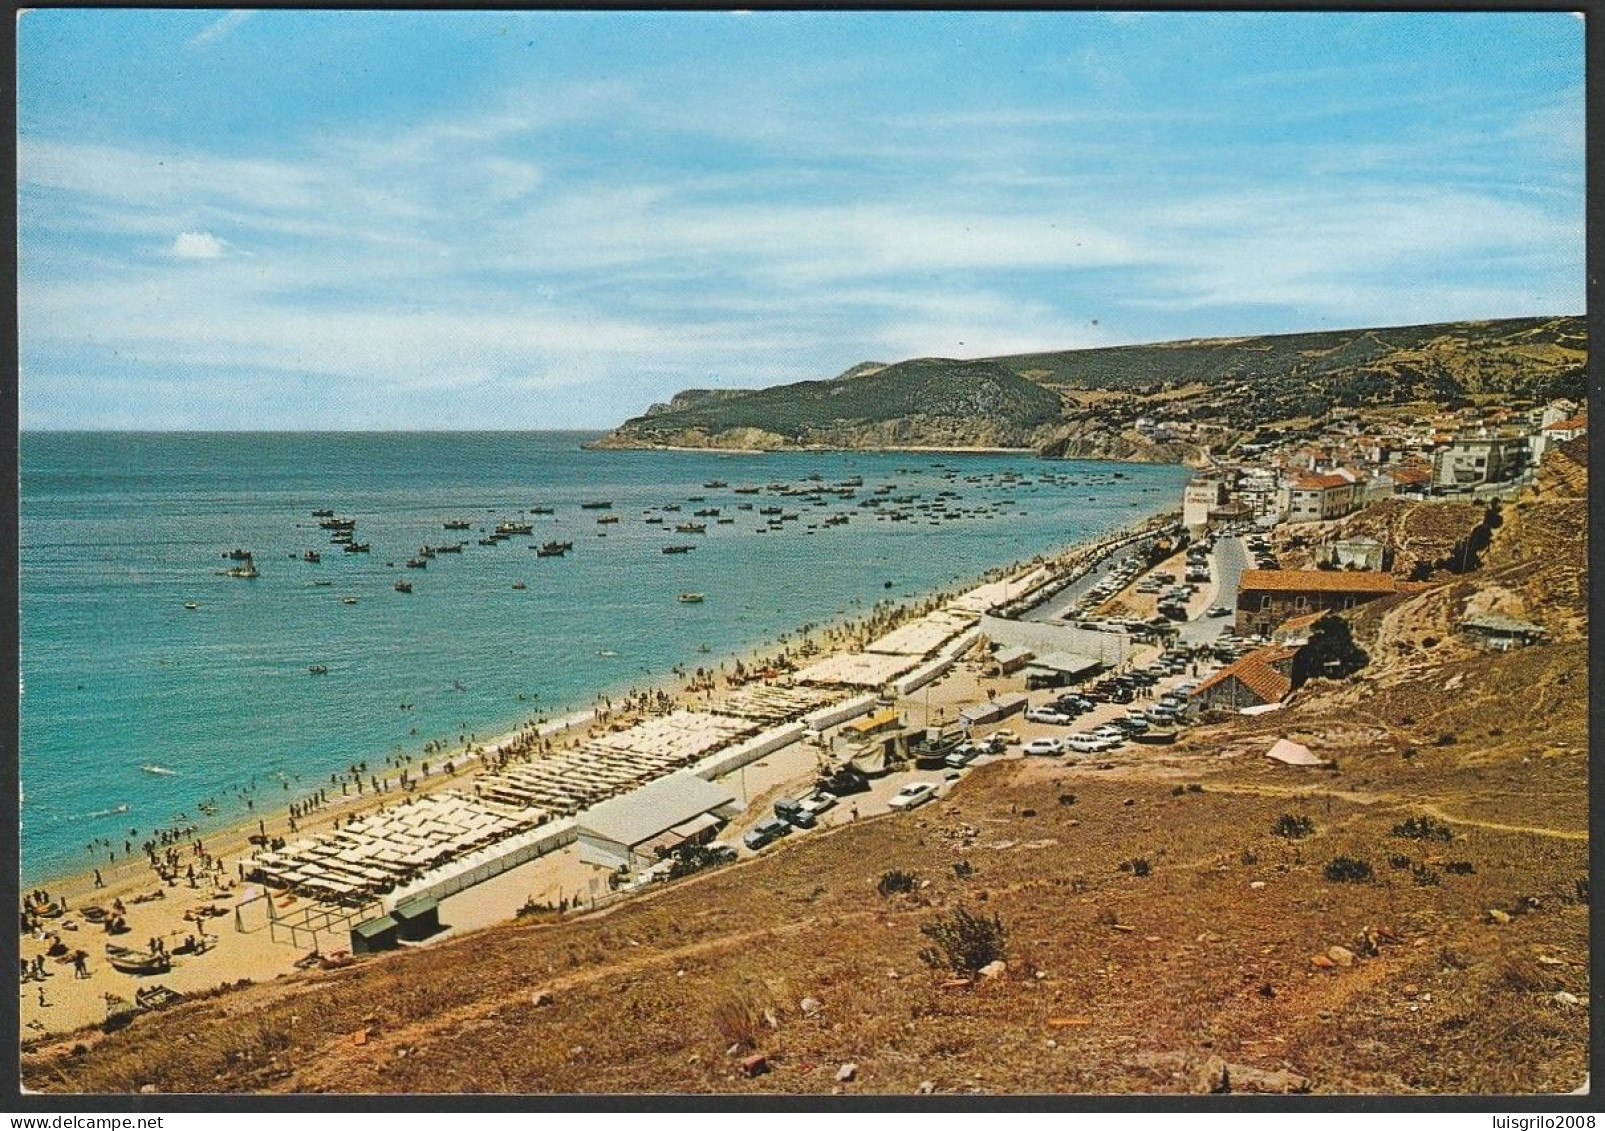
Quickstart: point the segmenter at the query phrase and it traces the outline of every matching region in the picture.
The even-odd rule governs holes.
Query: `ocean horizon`
[[[672,676],[672,668],[713,665],[809,624],[822,625],[969,580],[1001,565],[1096,537],[1175,506],[1187,468],[1039,459],[1027,454],[820,451],[755,453],[581,450],[594,431],[131,432],[26,430],[20,433],[21,879],[28,884],[106,864],[160,826],[183,822],[209,830],[288,805],[357,761],[377,770],[434,742],[480,741]],[[740,485],[828,486],[862,478],[854,498],[735,494]],[[369,553],[342,553],[312,511],[350,516]],[[530,523],[534,533],[485,547],[478,541],[500,522]],[[252,553],[258,578],[225,577],[235,548]],[[905,499],[906,521],[891,521],[865,500]],[[672,526],[713,507],[703,534],[675,534]],[[531,549],[548,540],[573,541],[571,553],[543,559]],[[464,544],[408,569],[422,545]],[[779,505],[797,517],[771,527],[758,510]],[[688,554],[663,554],[667,544],[695,544]]]

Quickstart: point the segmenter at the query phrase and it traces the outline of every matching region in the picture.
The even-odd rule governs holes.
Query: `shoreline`
[[[41,888],[70,901],[67,915],[41,923],[44,931],[56,931],[84,905],[164,892],[164,899],[129,909],[139,917],[131,941],[143,940],[154,917],[167,929],[154,932],[171,946],[184,939],[192,913],[209,901],[226,917],[248,885],[239,879],[238,867],[258,848],[249,841],[253,835],[281,836],[290,841],[323,835],[356,816],[454,789],[471,794],[473,779],[486,769],[489,758],[510,744],[551,742],[552,752],[652,715],[648,712],[609,711],[607,692],[598,692],[595,707],[557,712],[545,724],[532,721],[485,739],[429,754],[431,773],[419,777],[416,757],[385,768],[381,790],[337,795],[303,813],[291,831],[289,804],[307,805],[302,796],[198,835],[208,856],[224,861],[218,873],[196,871],[198,883],[187,885],[183,876],[164,884],[143,855],[128,856],[101,871],[105,886],[96,889],[92,867],[24,886]],[[689,664],[633,688],[638,700],[665,693],[676,709],[698,710],[731,689],[718,685],[736,661],[755,671],[777,660],[816,662],[829,655],[848,652],[968,590],[1045,563],[1058,562],[1173,519],[1179,512],[1169,507],[1098,534],[993,566],[985,572],[895,601],[878,602],[846,615],[793,628],[755,645],[707,655],[700,666],[710,678],[699,682]],[[200,992],[245,978],[258,981],[297,973],[292,964],[302,951],[261,931],[239,935],[227,917],[215,930],[229,939],[221,962],[186,962],[184,974],[167,976],[186,992]],[[61,932],[62,941],[88,949],[97,972],[107,970],[99,928],[84,922],[77,932]],[[61,1024],[22,1033],[24,1038],[59,1036],[99,1022],[99,1016],[69,1018],[64,1009]],[[174,840],[183,864],[200,858],[191,854],[192,836]],[[46,1011],[34,1009],[31,996],[24,996],[23,1009],[37,1027]],[[131,995],[136,986],[119,976],[114,984]],[[37,950],[36,935],[23,934],[23,943]],[[91,985],[104,988],[106,980],[98,976]],[[200,918],[193,929],[209,933]],[[414,785],[400,785],[405,771]]]

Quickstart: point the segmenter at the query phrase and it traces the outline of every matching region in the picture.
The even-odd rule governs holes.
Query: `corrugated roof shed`
[[[1036,657],[1032,662],[1033,667],[1041,668],[1051,671],[1074,675],[1093,670],[1100,666],[1101,662],[1094,658],[1066,652],[1055,652]]]
[[[663,777],[627,794],[608,800],[581,813],[576,822],[578,831],[628,846],[638,845],[667,830],[735,801],[735,796],[728,789],[684,771]]]

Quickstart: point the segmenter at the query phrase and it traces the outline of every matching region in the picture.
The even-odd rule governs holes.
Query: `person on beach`
[[[105,886],[101,873],[99,869],[94,869],[94,887],[99,890]]]

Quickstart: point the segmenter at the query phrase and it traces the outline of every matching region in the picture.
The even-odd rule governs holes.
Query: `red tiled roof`
[[[1267,570],[1247,570],[1242,573],[1239,585],[1240,591],[1344,592],[1381,594],[1398,592],[1398,582],[1391,574],[1377,571]]]
[[[1575,417],[1546,426],[1545,431],[1554,431],[1584,429],[1588,426],[1586,417]]]
[[[1279,702],[1291,689],[1291,678],[1275,670],[1273,665],[1296,654],[1299,648],[1275,645],[1252,652],[1203,681],[1191,694],[1198,696],[1234,677],[1264,703]]]
[[[1423,483],[1429,481],[1432,477],[1430,469],[1418,467],[1401,467],[1396,469],[1391,473],[1395,483]]]
[[[1326,475],[1309,475],[1300,477],[1293,483],[1294,489],[1319,490],[1351,486],[1353,482],[1344,476],[1333,474]]]

